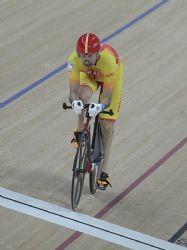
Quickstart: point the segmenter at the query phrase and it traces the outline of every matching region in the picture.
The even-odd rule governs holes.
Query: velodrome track
[[[117,249],[185,249],[187,238],[187,169],[187,78],[186,74],[187,62],[187,2],[183,0],[120,0],[94,1],[82,0],[74,1],[50,0],[14,1],[0,1],[0,151],[0,249],[50,249]],[[124,72],[123,99],[120,117],[116,125],[110,165],[110,174],[113,187],[104,192],[98,192],[93,196],[89,192],[87,177],[78,212],[72,212],[70,205],[71,171],[74,151],[69,142],[77,120],[73,113],[61,110],[62,102],[68,100],[68,75],[66,64],[68,56],[74,49],[77,38],[84,32],[93,32],[116,49],[124,62]]]

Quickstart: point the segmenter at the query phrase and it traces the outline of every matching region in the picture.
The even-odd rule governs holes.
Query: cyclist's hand
[[[95,117],[96,115],[104,110],[105,106],[105,105],[101,103],[97,104],[95,103],[91,103],[89,106],[89,111],[88,109],[89,114],[91,117]]]
[[[82,111],[84,107],[82,100],[74,100],[72,103],[72,107],[73,111],[77,114],[81,114]]]

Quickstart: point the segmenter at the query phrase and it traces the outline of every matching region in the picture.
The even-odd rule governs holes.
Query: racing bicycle
[[[76,210],[80,201],[81,196],[84,184],[85,175],[88,173],[89,175],[89,184],[90,192],[93,194],[97,191],[97,180],[100,176],[101,171],[102,173],[102,168],[104,157],[102,138],[101,127],[99,118],[99,114],[95,117],[93,129],[91,129],[91,122],[90,122],[93,118],[89,116],[88,109],[90,104],[85,104],[84,107],[85,113],[84,111],[85,117],[83,127],[79,140],[78,145],[74,159],[72,172],[73,171],[72,179],[71,192],[71,206],[74,211]],[[108,111],[104,111],[100,112],[106,114],[113,115],[112,108]],[[63,109],[72,109],[72,106],[69,106],[65,103],[63,103]]]

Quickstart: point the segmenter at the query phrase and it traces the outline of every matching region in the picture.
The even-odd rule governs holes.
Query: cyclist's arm
[[[103,81],[103,90],[102,97],[103,95],[102,102],[106,108],[109,106],[110,106],[111,100],[112,99],[113,87],[115,85],[116,77],[116,62],[114,57],[108,55],[108,56],[104,62],[103,65],[102,69],[102,73],[104,78]]]
[[[109,105],[110,107],[111,100],[112,98],[113,88],[115,81],[115,72],[114,72],[111,70],[110,72],[104,75],[103,90],[103,94],[102,92],[103,97],[102,102],[105,106],[107,108]]]
[[[70,90],[69,99],[69,100],[71,104],[74,100],[78,100],[79,98],[79,92],[80,84],[78,83],[74,83],[70,82],[69,85]]]
[[[71,71],[70,73],[69,71],[69,87],[70,91],[69,98],[70,103],[71,103],[75,100],[78,100],[79,99],[79,95],[80,81],[80,73],[75,66]]]
[[[70,103],[72,103],[74,100],[78,100],[79,98],[80,79],[79,61],[77,58],[77,55],[75,50],[70,56],[68,60],[69,79],[69,87],[70,91],[69,98]]]
[[[109,105],[110,106],[112,95],[112,88],[106,88],[108,89],[103,88],[103,94],[102,92],[103,98],[101,102],[101,103],[105,105],[106,109]]]
[[[69,68],[69,87],[70,91],[69,98],[70,103],[71,103],[75,100],[78,100],[79,98],[80,79],[80,73],[78,68],[76,64],[71,64],[68,62],[71,66],[71,68]]]

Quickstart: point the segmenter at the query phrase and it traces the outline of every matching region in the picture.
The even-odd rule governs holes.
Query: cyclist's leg
[[[93,93],[98,89],[98,83],[97,85],[96,81],[90,79],[86,74],[82,72],[80,75],[80,84],[79,97],[83,102],[85,104],[89,103],[90,98],[91,98]],[[81,132],[83,124],[84,120],[84,112],[83,112],[79,115],[78,120],[77,128],[79,132],[80,130]]]
[[[83,102],[84,104],[88,103],[93,93],[93,91],[90,87],[85,84],[86,85],[80,85],[79,97]],[[78,116],[77,127],[77,131],[82,131],[83,127],[84,117],[84,111],[79,115]]]
[[[71,141],[72,142],[75,149],[79,148],[78,147],[78,144],[80,139],[81,133],[83,129],[84,117],[84,113],[85,111],[82,112],[82,113],[78,115],[77,124],[76,128],[73,133],[73,137]],[[88,103],[90,98],[91,98],[93,92],[91,88],[89,86],[85,85],[80,85],[79,92],[79,99],[81,99],[82,100],[84,104]]]
[[[112,143],[113,139],[114,129],[114,125],[115,121],[113,120],[100,119],[101,130],[102,134],[102,138],[104,153],[104,159],[102,169],[103,172],[108,173],[108,166],[109,158],[111,150]]]
[[[102,114],[102,113],[99,115],[100,119],[102,133],[102,137],[104,149],[104,157],[103,172],[107,173],[108,172],[108,168],[109,158],[111,150],[112,143],[114,130],[114,125],[119,115],[119,113],[121,102],[122,87],[123,73],[123,64],[121,64],[117,73],[117,77],[115,87],[114,85],[113,91],[112,98],[110,106],[106,109],[104,109],[108,111],[111,109],[113,110],[114,114],[115,115],[111,116],[107,114]],[[102,100],[102,95],[101,97],[101,102]]]
[[[95,81],[88,78],[86,74],[82,73],[80,74],[80,78],[79,95],[78,94],[79,98],[80,99],[82,100],[84,104],[89,103],[89,101],[93,93],[98,89],[98,85]],[[73,137],[71,141],[72,141],[75,148],[79,147],[78,146],[79,137],[83,128],[84,118],[84,112],[86,111],[83,111],[79,116],[78,114],[77,126],[74,132],[74,133]]]

